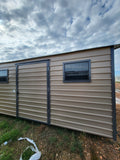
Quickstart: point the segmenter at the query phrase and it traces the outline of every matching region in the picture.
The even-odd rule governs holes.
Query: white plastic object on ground
[[[34,148],[33,146],[29,146],[25,149],[21,155],[19,160],[22,160],[22,156],[25,151],[29,148],[34,152],[36,153],[32,155],[29,160],[39,160],[41,156],[41,153],[38,149],[34,141],[26,137],[24,138],[21,137],[17,140],[21,141],[19,140],[26,140],[30,143],[34,145]]]
[[[0,145],[3,146],[4,146],[8,144],[8,142],[6,141],[2,144]]]
[[[7,145],[9,143],[6,141],[2,144]]]
[[[116,89],[115,91],[119,93],[120,93],[120,89]]]
[[[1,146],[5,146],[6,145],[13,140],[8,140],[10,141],[6,141],[2,144],[1,145]]]
[[[116,103],[119,104],[120,104],[120,99],[118,98],[116,98]]]

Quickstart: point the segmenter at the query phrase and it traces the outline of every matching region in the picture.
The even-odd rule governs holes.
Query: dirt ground
[[[120,83],[116,83],[115,87],[116,89],[116,98],[120,99]],[[120,105],[116,106],[119,107]]]
[[[115,86],[115,88],[120,90],[120,83],[116,83]]]

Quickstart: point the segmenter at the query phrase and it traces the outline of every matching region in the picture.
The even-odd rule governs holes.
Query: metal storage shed
[[[46,124],[59,126],[80,131],[116,139],[116,117],[115,94],[114,65],[114,49],[120,47],[120,45],[114,45],[112,46],[106,46],[102,47],[83,50],[60,54],[40,57],[5,63],[0,63],[0,113],[4,114],[41,122]]]

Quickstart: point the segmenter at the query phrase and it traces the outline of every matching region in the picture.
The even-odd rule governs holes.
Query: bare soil
[[[119,99],[120,99],[120,83],[116,83],[115,88],[116,86],[116,98]],[[120,108],[120,104],[117,104],[116,107],[117,109]]]
[[[120,90],[120,83],[116,83],[115,86],[115,88]]]

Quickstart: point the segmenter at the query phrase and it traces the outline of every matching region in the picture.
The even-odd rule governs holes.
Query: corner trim
[[[18,96],[19,98],[18,93],[18,65],[16,65],[16,116],[18,119],[19,115],[19,111],[18,106],[19,108],[18,103]]]
[[[112,117],[113,131],[113,138],[116,142],[117,137],[116,122],[116,107],[115,92],[115,79],[114,64],[114,47],[111,47],[111,75],[112,83],[111,81],[112,85]]]
[[[47,75],[46,74],[47,78],[47,124],[50,125],[50,114],[51,116],[50,111],[50,61],[47,61],[47,73],[46,71]]]

